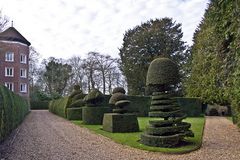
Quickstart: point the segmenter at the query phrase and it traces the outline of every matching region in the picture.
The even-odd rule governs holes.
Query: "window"
[[[21,67],[20,72],[20,77],[22,78],[26,78],[27,76],[27,70],[26,69],[22,69]]]
[[[21,54],[20,57],[20,63],[22,63],[26,64],[27,62],[27,56],[25,54]]]
[[[9,90],[14,91],[14,83],[6,82],[5,81],[5,85]]]
[[[5,76],[8,77],[13,77],[14,75],[14,68],[12,67],[5,67]]]
[[[20,86],[20,92],[22,92],[26,93],[27,91],[27,84],[23,83],[21,83]]]
[[[14,53],[12,52],[7,52],[5,55],[5,61],[13,62],[14,60]]]

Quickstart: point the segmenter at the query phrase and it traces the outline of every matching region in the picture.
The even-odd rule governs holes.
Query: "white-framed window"
[[[14,75],[14,68],[12,67],[5,67],[5,76],[8,77],[13,77]]]
[[[14,83],[10,82],[5,82],[5,85],[9,90],[14,91]]]
[[[22,68],[20,70],[20,77],[23,78],[27,78],[27,70]]]
[[[20,92],[22,92],[26,93],[27,91],[27,84],[25,83],[21,83],[20,86]]]
[[[27,56],[24,54],[20,54],[20,63],[22,63],[26,64],[27,62]]]
[[[12,62],[14,61],[14,53],[12,52],[6,52],[5,57],[5,61]]]

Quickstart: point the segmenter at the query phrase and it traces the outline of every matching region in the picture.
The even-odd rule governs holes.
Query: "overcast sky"
[[[125,31],[150,19],[170,17],[178,23],[182,23],[182,28],[184,35],[183,40],[191,45],[194,31],[201,20],[208,3],[208,0],[0,0],[0,8],[4,15],[8,15],[9,19],[14,21],[14,26],[24,37],[30,41],[33,47],[45,58],[52,56],[59,58],[68,58],[74,55],[85,57],[89,51],[96,51],[104,54],[108,54],[114,57],[118,57],[118,48],[120,48],[122,44],[123,35]]]

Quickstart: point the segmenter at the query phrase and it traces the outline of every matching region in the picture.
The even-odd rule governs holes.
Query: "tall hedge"
[[[47,110],[48,108],[49,101],[30,101],[30,104],[31,110]]]
[[[10,91],[4,86],[0,85],[0,142],[7,136],[10,134],[13,129],[14,129],[21,123],[25,116],[29,111],[29,106],[27,100],[26,100],[18,95],[17,95]]]
[[[210,0],[209,5],[206,11],[203,19],[196,31],[194,35],[192,50],[192,59],[190,67],[190,75],[185,83],[186,92],[189,97],[200,97],[206,103],[215,103],[225,105],[231,104],[235,113],[235,119],[240,126],[240,90],[240,45],[240,34],[239,30],[240,26],[240,6],[239,0]]]
[[[49,104],[49,111],[64,118],[67,118],[67,108],[69,104],[69,97],[64,97],[62,98],[50,101]]]

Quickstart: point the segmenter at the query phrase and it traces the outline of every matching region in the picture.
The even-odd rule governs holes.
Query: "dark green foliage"
[[[69,97],[72,98],[77,95],[79,95],[83,94],[81,90],[74,90],[70,95]]]
[[[82,99],[82,101],[85,96],[85,95],[81,93],[76,95],[72,98],[72,102],[74,102],[81,99]]]
[[[240,127],[240,92],[240,53],[240,34],[239,30],[240,26],[240,9],[239,0],[211,0],[200,25],[196,30],[194,37],[194,41],[191,52],[192,54],[192,59],[190,67],[191,72],[189,78],[186,80],[185,85],[187,95],[191,97],[199,97],[206,103],[211,104],[230,105],[235,109],[236,113],[234,119],[238,119]]]
[[[69,105],[69,97],[65,97],[55,100],[53,100],[49,102],[49,111],[60,116],[64,118],[67,118],[67,109]]]
[[[92,89],[90,93],[86,96],[85,95],[84,101],[85,101],[87,106],[91,107],[92,106],[96,106],[102,104],[104,100],[104,96],[100,91],[96,89]]]
[[[55,94],[62,95],[65,88],[66,87],[69,80],[72,75],[72,67],[68,64],[61,61],[63,60],[59,59],[56,59],[52,57],[51,57],[46,61],[45,59],[45,70],[43,74],[43,78],[46,83],[48,91],[50,95]]]
[[[70,120],[82,120],[82,108],[80,107],[78,108],[67,108],[67,119]]]
[[[117,87],[113,89],[112,94],[119,93],[125,94],[126,92],[124,88],[120,87]]]
[[[79,99],[74,101],[67,107],[71,108],[82,107],[85,105],[85,101],[84,103],[83,99]]]
[[[122,114],[127,112],[127,107],[130,103],[129,99],[128,101],[126,94],[125,96],[125,90],[123,88],[119,87],[112,89],[114,90],[113,94],[110,99],[108,103],[114,107],[113,111],[114,113],[118,113]]]
[[[127,98],[127,96],[126,95],[122,93],[117,93],[117,92],[113,94],[109,100],[109,104],[113,104],[113,105],[118,101],[122,100],[126,100]]]
[[[105,113],[111,113],[111,109],[108,107],[83,107],[82,110],[82,119],[84,124],[95,125],[101,125],[103,121],[104,112]]]
[[[30,106],[31,110],[44,110],[48,109],[49,101],[30,101]]]
[[[17,127],[22,121],[27,113],[29,112],[29,108],[27,100],[26,100],[18,95],[17,95],[10,91],[4,86],[0,85],[0,142],[7,136],[11,133],[11,131]]]
[[[158,58],[154,60],[153,60],[150,65],[148,69],[146,83],[146,85],[152,85],[150,86],[158,85],[156,86],[163,85],[173,85],[178,83],[179,81],[179,77],[178,68],[176,64],[171,60],[167,58]]]
[[[185,136],[191,137],[195,136],[190,129],[191,125],[190,123],[182,122],[180,121],[187,116],[186,115],[177,103],[177,101],[174,97],[172,88],[171,90],[171,85],[175,85],[179,80],[178,68],[176,64],[169,59],[165,58],[159,58],[151,62],[148,70],[147,81],[147,86],[154,86],[158,88],[158,92],[152,92],[152,98],[149,115],[151,117],[155,117],[164,118],[164,120],[156,120],[149,123],[151,125],[146,127],[145,133],[141,135],[141,143],[152,146],[167,147],[173,147],[177,145]]]
[[[128,111],[127,107],[129,106],[130,102],[125,94],[125,90],[123,88],[117,87],[116,89],[115,87],[113,94],[110,99],[109,102],[110,104],[114,105],[113,113],[107,114],[104,115],[103,126],[103,130],[110,132],[134,132],[139,131],[138,120],[137,122],[137,117],[135,114],[131,114],[127,113]]]
[[[103,125],[103,130],[110,132],[117,133],[133,132],[137,132],[139,131],[139,127],[136,115],[134,114],[130,114],[128,113],[124,114],[110,113],[106,113],[108,114],[104,114]]]
[[[148,134],[144,133],[146,134],[141,134],[141,141],[140,139],[141,143],[142,143],[149,146],[160,147],[167,147],[169,148],[177,145],[178,144],[179,144],[180,139],[182,138],[177,135],[163,136],[156,136]]]
[[[201,99],[197,98],[188,98],[182,97],[178,97],[176,98],[179,105],[182,109],[184,113],[186,113],[188,117],[197,117],[202,116],[203,112],[202,107],[202,103]]]
[[[144,94],[145,90],[146,78],[148,68],[151,61],[158,57],[167,57],[172,59],[179,64],[184,64],[187,56],[186,47],[185,43],[182,39],[183,34],[181,28],[181,24],[177,23],[170,18],[164,18],[160,19],[150,20],[139,25],[127,31],[126,32],[123,39],[123,44],[120,50],[120,66],[123,73],[125,75],[128,86],[128,94],[133,95],[140,95]]]

